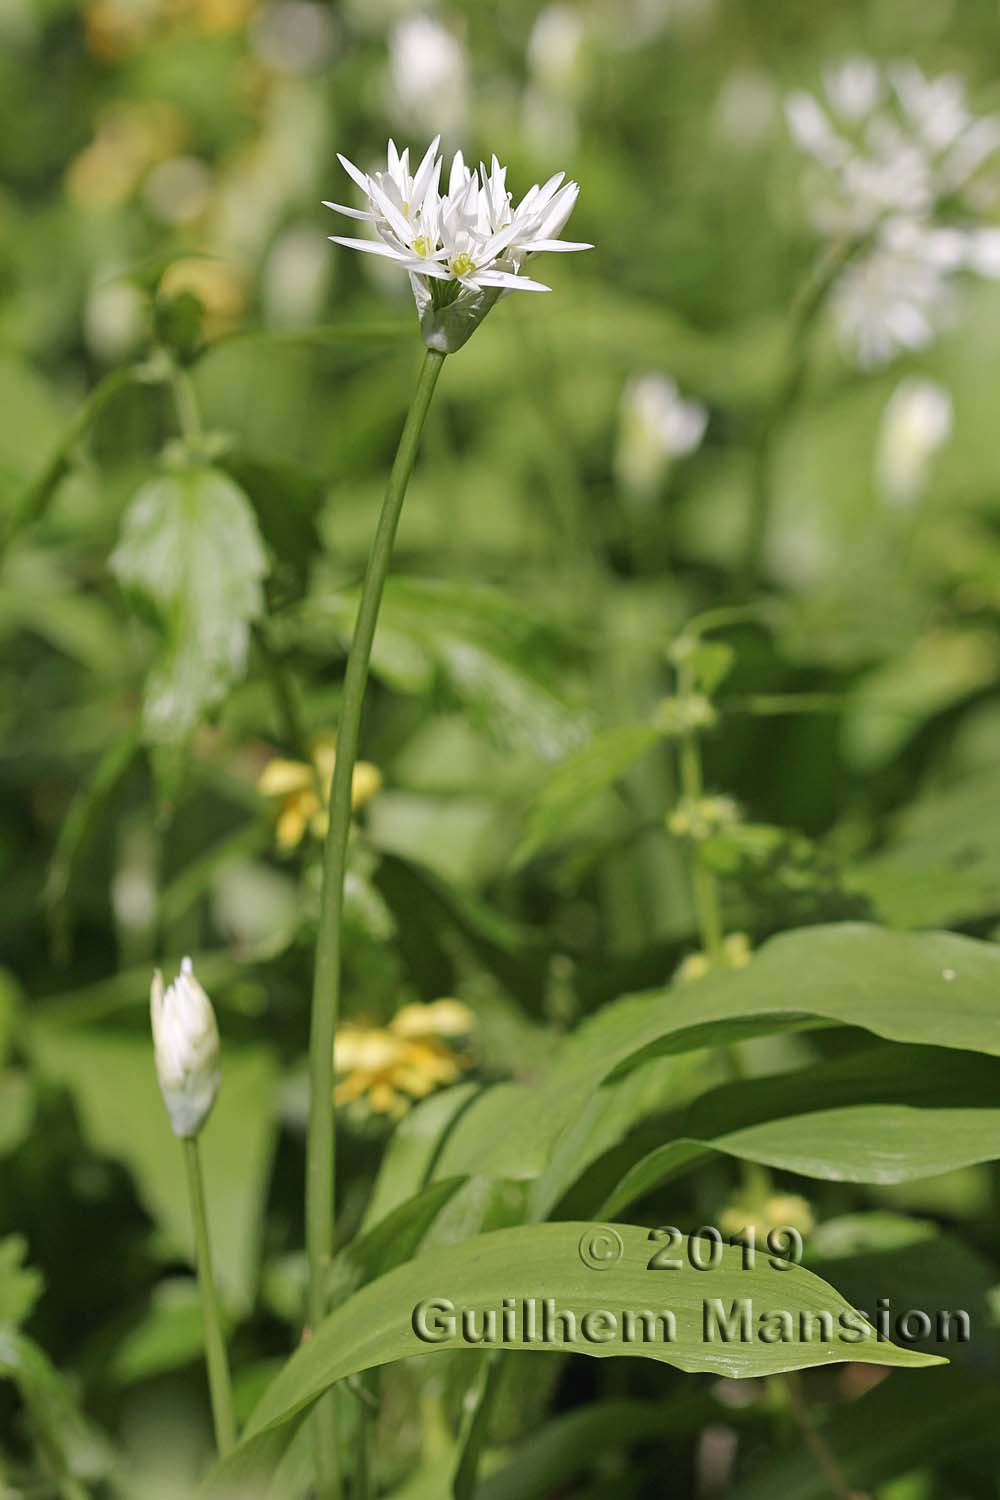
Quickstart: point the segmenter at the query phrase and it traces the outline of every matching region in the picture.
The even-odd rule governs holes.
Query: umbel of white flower
[[[865,369],[886,362],[901,351],[923,348],[953,319],[956,281],[963,274],[1000,278],[1000,230],[977,219],[985,211],[991,214],[1000,199],[1000,183],[986,169],[1000,147],[1000,117],[976,116],[967,108],[963,81],[952,73],[928,80],[914,63],[897,63],[882,69],[868,58],[855,58],[826,73],[822,98],[798,90],[785,105],[793,138],[812,163],[815,223],[824,234],[860,247],[834,287],[831,306],[845,347]]]
[[[182,960],[180,975],[165,989],[160,971],[155,972],[151,987],[151,1018],[157,1076],[174,1134],[181,1138],[193,1137],[199,1133],[212,1108],[220,1083],[220,1043],[215,1015],[209,998],[195,977],[190,957]]]
[[[523,273],[525,265],[538,253],[584,250],[593,246],[558,239],[578,198],[578,185],[560,172],[541,185],[534,185],[516,207],[506,185],[506,171],[494,155],[489,172],[483,164],[477,173],[467,167],[460,151],[453,158],[446,194],[440,191],[442,164],[436,137],[412,173],[408,149],[400,154],[392,140],[388,144],[386,170],[367,175],[342,155],[338,159],[365,196],[366,208],[360,209],[329,202],[324,206],[371,225],[377,238],[329,237],[338,244],[393,260],[408,273],[421,322],[421,333],[427,346],[447,355],[463,345],[497,301],[509,291],[545,292],[551,289]]]

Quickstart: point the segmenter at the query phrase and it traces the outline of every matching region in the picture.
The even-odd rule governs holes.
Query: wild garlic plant
[[[506,171],[494,155],[490,169],[469,170],[460,151],[453,156],[446,193],[440,190],[443,163],[436,136],[412,172],[409,151],[389,142],[385,171],[366,174],[341,154],[341,164],[364,196],[364,208],[328,203],[337,212],[372,226],[374,238],[330,236],[337,244],[391,260],[408,273],[426,349],[416,391],[401,438],[371,550],[346,668],[325,845],[310,1038],[310,1108],[306,1166],[306,1227],[309,1268],[308,1318],[316,1327],[329,1307],[328,1283],[335,1236],[335,1155],[334,1050],[339,1010],[343,907],[353,782],[364,695],[379,609],[401,510],[433,394],[446,356],[462,348],[497,302],[512,291],[544,292],[550,289],[525,274],[524,268],[539,252],[589,250],[590,245],[559,240],[579,195],[578,185],[558,173],[541,186],[535,185],[516,206],[506,184]],[[317,1466],[321,1498],[337,1490],[336,1409],[329,1397],[317,1415]]]

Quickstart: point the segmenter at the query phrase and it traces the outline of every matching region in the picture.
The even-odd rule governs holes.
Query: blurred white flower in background
[[[531,31],[527,48],[527,63],[530,72],[543,86],[555,92],[575,94],[579,79],[579,67],[585,34],[582,16],[576,6],[557,2],[539,12]]]
[[[669,28],[681,30],[698,28],[713,19],[717,0],[591,0],[589,11],[593,26],[605,42],[619,50],[634,50],[654,40]]]
[[[584,58],[585,26],[579,9],[569,4],[557,3],[548,6],[538,14],[529,36],[526,53],[528,80],[522,100],[522,120],[525,137],[539,149],[573,150],[579,135],[578,107],[584,84]]]
[[[1000,146],[1000,118],[974,116],[966,107],[964,82],[954,74],[928,80],[913,62],[880,67],[868,58],[853,58],[826,73],[822,100],[800,90],[785,101],[791,137],[814,165],[813,218],[820,231],[835,241],[860,244],[833,288],[831,300],[844,350],[866,369],[885,362],[901,351],[924,348],[952,318],[954,305],[953,280],[961,272],[1000,278],[1000,230],[980,226],[974,216],[997,199],[997,185],[979,171]]]
[[[576,202],[580,188],[560,171],[542,185],[534,185],[516,207],[506,185],[506,171],[494,155],[489,172],[483,164],[477,173],[466,166],[461,150],[454,155],[446,194],[440,192],[442,165],[436,136],[413,173],[410,169],[409,149],[400,154],[392,140],[388,145],[386,170],[366,174],[341,154],[338,159],[366,198],[363,210],[327,201],[332,210],[371,225],[377,238],[329,237],[337,244],[388,259],[407,271],[426,343],[446,354],[461,346],[500,296],[511,290],[548,291],[548,287],[523,274],[523,267],[536,253],[590,249],[591,245],[558,239]]]
[[[872,369],[903,353],[923,349],[954,322],[956,310],[955,275],[964,271],[1000,278],[1000,231],[975,226],[963,228],[939,227],[896,216],[885,223],[874,245],[846,266],[831,292],[831,305],[843,351],[863,369]]]
[[[87,295],[83,310],[83,333],[88,348],[94,356],[103,362],[110,364],[123,359],[136,350],[147,336],[148,317],[146,299],[139,287],[125,276],[109,278],[105,272],[98,279]]]
[[[740,68],[730,73],[720,89],[715,108],[714,123],[719,136],[730,146],[745,150],[754,148],[772,132],[780,110],[778,92],[772,79],[762,70]]]
[[[953,428],[953,403],[950,393],[943,385],[929,378],[912,376],[903,379],[896,387],[885,408],[880,429],[877,459],[877,476],[880,489],[889,503],[897,508],[912,505],[926,490],[933,458],[949,441]]]
[[[467,120],[469,64],[463,43],[442,22],[426,13],[403,17],[394,25],[389,38],[389,109],[408,128],[427,133],[435,130],[445,134],[461,132]]]
[[[185,155],[172,158],[161,163],[151,170],[144,183],[142,193],[143,200],[150,213],[163,223],[175,225],[189,224],[201,216],[209,206],[213,192],[213,176],[206,164],[197,158]]]
[[[270,325],[282,327],[304,327],[319,321],[331,282],[333,265],[322,241],[318,240],[311,228],[300,226],[285,230],[271,247],[262,270],[261,296],[265,321]]]
[[[266,7],[257,15],[250,29],[251,45],[258,58],[277,72],[292,74],[306,74],[318,71],[327,63],[334,49],[334,27],[330,9],[311,0],[280,0],[280,3]]]
[[[975,180],[980,167],[1000,145],[1000,118],[973,116],[966,107],[964,82],[955,74],[928,80],[913,62],[901,62],[882,68],[868,58],[852,58],[825,73],[822,99],[802,90],[792,93],[785,102],[789,128],[796,145],[822,169],[816,184],[815,219],[823,232],[856,234],[872,230],[889,214],[932,215],[944,199],[957,200],[957,207],[982,208],[986,198],[985,185]]]
[[[708,410],[699,402],[682,398],[675,382],[667,375],[657,372],[648,372],[631,376],[623,388],[620,404],[616,470],[619,481],[628,494],[645,501],[654,499],[672,463],[696,450],[702,441],[708,421]]]

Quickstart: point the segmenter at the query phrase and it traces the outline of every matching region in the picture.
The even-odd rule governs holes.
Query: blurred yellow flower
[[[182,113],[167,101],[133,101],[117,100],[101,113],[93,141],[73,158],[66,171],[66,191],[73,202],[84,208],[114,207],[132,196],[149,167],[174,155],[187,137],[187,126]]]
[[[718,1222],[720,1229],[727,1234],[738,1234],[741,1229],[752,1227],[763,1240],[772,1229],[791,1228],[806,1236],[815,1226],[815,1218],[809,1202],[797,1194],[779,1193],[767,1196],[763,1202],[751,1203],[748,1199],[737,1198],[720,1214]]]
[[[449,1042],[472,1032],[475,1016],[460,1000],[442,999],[429,1004],[412,1003],[402,1007],[387,1027],[371,1027],[349,1022],[338,1028],[334,1050],[335,1071],[343,1076],[335,1091],[335,1104],[346,1104],[365,1097],[372,1111],[397,1117],[403,1114],[414,1099],[421,1099],[438,1087],[457,1081],[470,1059],[454,1050]]]
[[[690,982],[704,978],[716,968],[727,969],[738,969],[746,966],[752,958],[752,950],[747,933],[735,932],[723,939],[721,959],[716,965],[707,953],[700,951],[688,955],[680,964],[674,978],[680,982]]]
[[[206,35],[224,35],[242,28],[256,9],[256,0],[163,0],[163,12],[172,24],[182,28],[190,28]]]
[[[327,807],[335,762],[335,735],[317,737],[312,747],[312,763],[277,757],[269,761],[258,779],[257,789],[262,795],[280,801],[276,835],[278,846],[287,851],[297,846],[308,831],[318,838],[325,837],[328,825]],[[355,763],[352,780],[352,809],[357,812],[378,792],[382,784],[381,774],[377,767],[365,760]]]
[[[172,262],[161,279],[159,289],[164,296],[175,296],[183,292],[191,292],[201,304],[204,312],[203,327],[205,338],[210,341],[236,326],[245,307],[247,298],[246,276],[242,269],[230,260],[206,257],[188,257]]]
[[[109,63],[119,62],[133,56],[160,34],[170,30],[194,31],[203,35],[225,35],[244,27],[257,6],[257,0],[89,0],[82,12],[85,46],[92,56]]]

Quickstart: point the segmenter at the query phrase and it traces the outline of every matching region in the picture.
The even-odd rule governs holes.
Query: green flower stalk
[[[222,1457],[235,1445],[236,1435],[231,1382],[214,1277],[203,1179],[197,1138],[212,1109],[220,1085],[219,1034],[212,1004],[194,975],[191,958],[183,958],[179,976],[165,989],[161,972],[155,971],[151,988],[151,1019],[157,1077],[174,1133],[182,1143],[189,1189],[204,1327],[206,1361],[217,1447]]]

